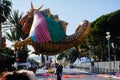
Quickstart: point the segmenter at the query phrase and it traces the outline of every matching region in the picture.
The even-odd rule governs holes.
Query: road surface
[[[108,75],[106,74],[107,75],[103,74],[105,75],[101,74],[96,74],[84,71],[79,69],[75,69],[63,68],[63,73],[62,80],[120,80],[120,78],[116,78],[111,75]],[[40,69],[38,71],[37,69],[36,76],[36,80],[56,80],[56,75],[54,74],[50,74],[46,72],[49,70]]]

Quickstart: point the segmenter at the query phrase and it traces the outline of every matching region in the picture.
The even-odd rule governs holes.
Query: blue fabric
[[[37,42],[36,37],[33,35],[31,35],[32,40],[35,42]]]

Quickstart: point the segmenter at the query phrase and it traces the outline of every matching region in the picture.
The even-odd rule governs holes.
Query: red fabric
[[[61,77],[65,79],[66,78],[84,78],[86,76],[84,75],[64,75]]]
[[[28,16],[26,14],[20,21],[19,23],[23,26],[26,21]]]
[[[50,76],[50,73],[44,73],[42,74],[36,74],[36,76]]]
[[[87,76],[85,75],[63,75],[62,78],[62,80],[65,80],[69,78],[75,78],[73,79],[78,78],[85,78]],[[51,78],[46,78],[43,80],[56,80],[55,76]]]

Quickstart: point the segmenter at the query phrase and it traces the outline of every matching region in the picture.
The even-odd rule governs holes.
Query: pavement
[[[63,73],[62,80],[120,80],[120,76],[116,76],[107,74],[98,74],[87,72],[87,71],[75,68],[72,69],[68,68],[63,68]],[[54,74],[48,73],[48,70],[44,69],[38,69],[36,73],[36,80],[56,80],[56,75]]]

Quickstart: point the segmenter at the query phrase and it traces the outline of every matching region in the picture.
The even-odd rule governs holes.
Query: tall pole
[[[91,46],[89,46],[89,51],[90,61],[91,63]]]
[[[106,36],[107,34],[106,38],[108,41],[108,50],[109,62],[109,68],[111,72],[111,64],[110,51],[110,32],[106,32]]]
[[[90,72],[92,72],[92,68],[91,59],[91,46],[89,46],[89,50],[90,62]]]
[[[110,52],[110,39],[108,39],[108,49],[109,61],[109,66],[111,70],[111,63]]]
[[[112,43],[112,47],[114,50],[113,49],[114,55],[114,72],[116,68],[116,56],[114,43]]]

